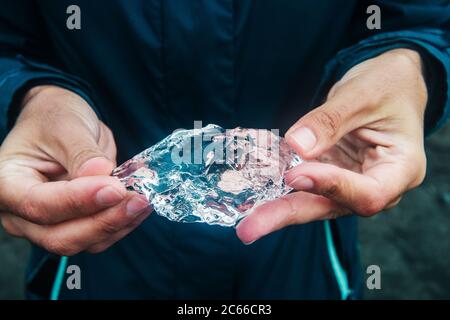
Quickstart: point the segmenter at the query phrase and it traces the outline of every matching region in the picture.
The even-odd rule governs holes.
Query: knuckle
[[[306,215],[299,214],[299,211],[295,201],[294,197],[281,197],[280,199],[285,207],[286,213],[287,213],[285,217],[281,222],[280,228],[281,227],[296,224],[303,224],[307,222],[308,222],[306,217],[304,216]]]
[[[97,149],[93,147],[79,146],[81,147],[74,147],[74,152],[71,156],[71,161],[74,168],[72,169],[77,169],[77,166],[79,166],[83,163],[89,159],[98,155],[99,153]]]
[[[101,231],[107,234],[114,234],[121,230],[122,228],[118,225],[102,217],[99,217],[93,216],[93,218],[95,222],[98,226]]]
[[[41,205],[33,195],[34,187],[30,187],[27,191],[23,200],[16,207],[14,211],[18,213],[22,217],[28,221],[41,225],[50,224],[50,218],[47,211],[43,209]]]
[[[1,215],[0,217],[0,221],[3,228],[6,233],[11,236],[17,237],[21,236],[21,234],[13,224],[10,218],[6,215]]]
[[[73,245],[74,244],[69,244],[68,241],[63,240],[58,237],[52,236],[48,236],[43,240],[42,247],[46,250],[54,254],[61,256],[72,256],[80,252],[82,250]]]
[[[337,134],[342,118],[340,112],[333,110],[318,110],[314,116],[313,120],[317,126],[319,126],[327,137],[333,137]]]
[[[336,198],[339,194],[339,185],[337,181],[338,180],[330,179],[328,183],[324,186],[320,192],[324,197],[329,198]]]
[[[48,225],[52,223],[51,218],[47,211],[42,209],[41,206],[33,201],[29,197],[25,197],[27,198],[19,205],[18,212],[27,220],[34,223],[41,225]]]
[[[287,215],[287,221],[288,223],[291,222],[297,218],[297,211],[294,204],[292,200],[292,198],[286,197],[283,197],[279,198],[282,207],[283,205],[286,209]]]
[[[70,190],[70,188],[67,188],[67,193],[65,197],[64,204],[65,207],[69,210],[75,213],[80,213],[85,211],[85,207],[84,202],[80,200],[81,199],[75,195],[78,194]]]
[[[372,195],[367,198],[360,207],[358,211],[359,214],[363,216],[369,217],[374,215],[386,208],[387,203],[388,203],[383,196],[378,196]]]

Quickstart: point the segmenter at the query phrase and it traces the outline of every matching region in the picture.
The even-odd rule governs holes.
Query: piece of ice
[[[252,208],[261,203],[281,197],[292,190],[284,181],[283,176],[285,171],[302,162],[300,158],[287,144],[284,139],[270,131],[262,129],[249,129],[237,128],[229,130],[211,124],[203,128],[190,130],[179,130],[124,163],[113,171],[113,176],[118,177],[127,188],[145,195],[157,213],[173,221],[184,222],[202,222],[227,226],[234,226],[240,219],[249,214]]]

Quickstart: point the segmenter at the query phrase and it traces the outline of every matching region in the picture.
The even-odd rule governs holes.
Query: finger
[[[126,227],[122,230],[112,235],[106,240],[95,244],[88,247],[85,251],[93,254],[103,252],[114,244],[118,241],[122,239],[137,228],[151,213],[150,209],[144,213],[137,218]]]
[[[236,229],[237,235],[244,243],[248,244],[253,242],[266,235],[289,225],[306,223],[317,220],[325,219],[330,217],[336,213],[343,214],[349,212],[341,207],[333,201],[324,197],[303,192],[296,192],[263,204],[255,208],[253,212],[242,220],[238,225]]]
[[[11,236],[16,237],[23,237],[23,233],[12,223],[10,218],[9,217],[13,214],[5,212],[1,212],[3,213],[0,213],[0,218],[1,224],[5,232]]]
[[[70,256],[85,250],[95,244],[106,241],[111,237],[130,226],[134,227],[133,222],[141,216],[149,213],[150,208],[147,201],[140,196],[128,195],[127,201],[117,206],[98,213],[98,214],[64,222],[53,226],[45,225],[38,225],[13,215],[7,216],[17,229],[20,229],[24,236],[34,243],[50,252],[60,255]]]
[[[79,168],[74,175],[76,177],[94,176],[98,175],[102,175],[109,176],[114,168],[116,162],[104,157],[95,157],[86,160]]]
[[[101,149],[105,156],[94,157],[92,158],[88,158],[77,170],[75,174],[76,177],[86,176],[101,175],[110,175],[112,171],[116,165],[116,147],[112,132],[109,128],[102,123],[100,123],[100,134],[99,138],[98,143],[99,148]]]
[[[68,181],[42,182],[37,178],[35,179],[31,176],[22,176],[13,174],[4,179],[0,185],[0,202],[3,206],[2,210],[5,211],[13,212],[25,219],[38,224],[55,224],[66,220],[80,217],[92,214],[104,209],[115,206],[125,199],[127,191],[117,178],[104,176],[88,177],[83,177]]]
[[[346,93],[337,94],[330,99],[324,104],[316,108],[304,116],[288,130],[285,136],[288,143],[301,156],[306,159],[311,159],[315,158],[335,144],[340,140],[342,136],[359,127],[366,124],[367,121],[372,121],[367,115],[363,118],[360,110],[366,110],[361,107],[365,102],[361,97],[356,97],[352,92],[347,90]]]
[[[327,197],[363,216],[370,216],[382,210],[390,203],[394,201],[407,189],[410,176],[406,175],[401,167],[394,163],[389,163],[381,164],[372,168],[361,174],[329,164],[314,162],[304,163],[290,170],[285,177],[287,184],[297,190],[306,191]]]

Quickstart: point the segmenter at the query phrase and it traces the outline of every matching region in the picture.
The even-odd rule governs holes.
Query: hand
[[[104,250],[133,230],[148,216],[151,210],[146,200],[139,195],[127,191],[116,178],[109,176],[115,166],[116,148],[112,133],[97,117],[95,113],[81,97],[67,90],[51,86],[34,87],[24,98],[23,107],[14,127],[4,141],[0,149],[0,212],[2,224],[7,232],[12,235],[26,238],[47,250],[58,255],[72,255],[82,251],[99,252]]]
[[[269,202],[258,207],[237,226],[237,234],[243,242],[250,243],[267,234],[291,224],[301,224],[316,220],[331,219],[353,212],[361,216],[371,216],[382,210],[396,205],[406,191],[417,186],[423,181],[426,170],[426,159],[424,150],[423,125],[424,112],[427,99],[427,92],[422,73],[420,56],[414,51],[406,49],[396,49],[364,62],[350,69],[340,81],[336,83],[330,91],[326,102],[303,117],[289,129],[285,136],[287,141],[303,159],[310,160],[290,170],[285,176],[286,182],[297,191],[279,199]]]

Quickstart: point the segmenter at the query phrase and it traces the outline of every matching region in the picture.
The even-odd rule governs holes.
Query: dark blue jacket
[[[429,100],[426,115],[426,131],[440,127],[449,118],[450,40],[450,1],[326,0],[146,0],[93,1],[89,0],[0,0],[0,140],[14,123],[18,103],[26,90],[37,84],[55,84],[72,90],[84,97],[113,131],[117,142],[120,163],[178,128],[191,128],[194,120],[202,120],[204,124],[213,123],[229,128],[237,126],[286,129],[323,99],[330,86],[355,64],[393,48],[404,47],[419,51],[425,63]],[[58,259],[35,247],[27,278],[29,297],[48,297],[50,290],[53,298],[345,298],[359,296],[361,281],[358,260],[355,217],[289,227],[266,237],[247,247],[240,243],[231,228],[213,227],[201,224],[176,224],[152,214],[137,230],[105,252],[97,255],[80,254],[68,259]],[[67,290],[64,285],[64,265],[79,264],[82,271],[82,290]],[[74,3],[81,8],[81,30],[66,29],[66,8]],[[366,7],[375,3],[381,8],[382,30],[368,30]]]

